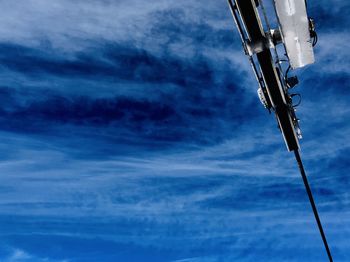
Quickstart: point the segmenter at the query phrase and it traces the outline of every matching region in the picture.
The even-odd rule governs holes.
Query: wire
[[[288,73],[291,67],[290,65],[289,65],[285,73],[285,82],[288,78]]]
[[[317,33],[314,31],[313,43],[312,44],[313,48],[317,43],[318,39]]]
[[[309,19],[309,24],[310,36],[312,39],[313,40],[312,44],[313,48],[317,43],[318,39],[317,34],[315,29],[315,25],[314,20],[311,16]]]
[[[299,150],[295,149],[297,150],[294,150],[295,157],[298,164],[299,168],[304,184],[306,190],[308,195],[311,206],[320,232],[326,251],[330,262],[334,262],[328,245],[324,231],[319,217],[318,213],[312,194],[306,175],[303,165],[300,155]]]
[[[294,107],[293,108],[297,107],[301,104],[302,98],[300,94],[298,93],[294,93],[296,94],[292,94],[290,95],[292,99],[294,96],[300,97],[299,98],[299,100],[297,104],[292,106]]]

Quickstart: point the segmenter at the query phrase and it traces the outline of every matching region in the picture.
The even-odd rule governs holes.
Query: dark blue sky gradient
[[[328,261],[293,155],[287,152],[274,117],[264,110],[256,95],[257,85],[249,64],[245,56],[226,1],[157,1],[65,0],[20,0],[0,3],[0,261],[171,261],[175,262],[258,261]],[[315,51],[316,63],[295,72],[301,81],[296,90],[301,93],[303,100],[297,111],[304,137],[301,143],[303,159],[335,261],[350,261],[349,156],[350,152],[349,67],[349,2],[343,0],[323,1],[308,1],[309,14],[316,19],[319,41]]]

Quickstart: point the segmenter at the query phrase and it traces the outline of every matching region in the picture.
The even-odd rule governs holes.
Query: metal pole
[[[300,171],[309,199],[316,220],[326,251],[330,262],[333,262],[332,256],[327,242],[326,238],[318,213],[312,194],[306,175],[303,165],[300,155],[299,150],[294,150],[295,157],[297,161]]]

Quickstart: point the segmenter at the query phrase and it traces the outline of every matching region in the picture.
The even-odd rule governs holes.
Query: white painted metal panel
[[[281,30],[283,39],[290,62],[291,66],[293,69],[305,66],[314,62],[314,56],[311,38],[310,39],[309,24],[308,19],[306,11],[305,0],[274,0],[276,11],[280,25]]]

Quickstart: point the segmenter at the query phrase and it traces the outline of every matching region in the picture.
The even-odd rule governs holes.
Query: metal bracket
[[[269,48],[269,46],[268,42],[266,38],[263,38],[262,40],[254,42],[252,42],[248,40],[245,41],[245,49],[246,49],[249,56],[251,56],[254,54],[260,53],[261,52],[268,48]]]

